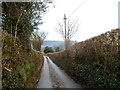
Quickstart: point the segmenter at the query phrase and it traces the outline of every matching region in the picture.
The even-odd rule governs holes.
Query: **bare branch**
[[[59,22],[58,21],[58,26],[57,31],[65,40],[65,33],[63,29],[63,24]]]
[[[67,23],[65,22],[65,24],[64,25],[62,23],[58,22],[58,25],[59,27],[57,28],[57,31],[63,38],[65,40],[65,47],[66,47],[66,50],[69,45],[70,45],[70,41],[71,39],[76,33],[79,27],[79,25],[78,25],[78,20],[74,20],[74,21],[68,20]],[[66,25],[66,27],[64,27]],[[67,28],[66,27],[67,27]]]

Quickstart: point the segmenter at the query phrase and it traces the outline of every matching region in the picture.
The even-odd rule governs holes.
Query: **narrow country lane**
[[[40,79],[38,83],[37,88],[81,88],[81,86],[73,81],[67,74],[56,65],[52,62],[52,61],[48,56],[44,56],[44,62],[43,67],[41,73]]]

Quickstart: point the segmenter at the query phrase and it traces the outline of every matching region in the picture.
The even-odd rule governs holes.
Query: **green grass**
[[[32,76],[33,72],[34,74],[35,68],[35,63],[32,61],[30,61],[20,66],[19,71],[19,72],[22,77],[24,81],[25,82],[27,78],[28,77]]]

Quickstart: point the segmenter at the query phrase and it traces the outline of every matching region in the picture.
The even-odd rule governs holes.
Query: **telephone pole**
[[[67,17],[66,19],[66,14],[64,14],[64,18],[62,19],[64,19],[64,23],[65,35],[65,40],[66,38],[66,31],[67,33],[66,28],[66,23]]]
[[[63,17],[64,22],[64,26],[65,34],[64,32],[65,36],[64,34],[65,38],[64,36],[65,40],[65,49],[67,49],[67,32],[66,27],[66,23],[67,17],[66,19],[66,14],[64,14],[64,19]]]

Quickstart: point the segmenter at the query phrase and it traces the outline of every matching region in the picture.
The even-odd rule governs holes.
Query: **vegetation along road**
[[[80,88],[81,86],[73,81],[68,75],[55,64],[53,63],[51,59],[47,56],[44,56],[44,62],[42,70],[40,75],[41,75],[40,79],[38,83],[37,88]]]

